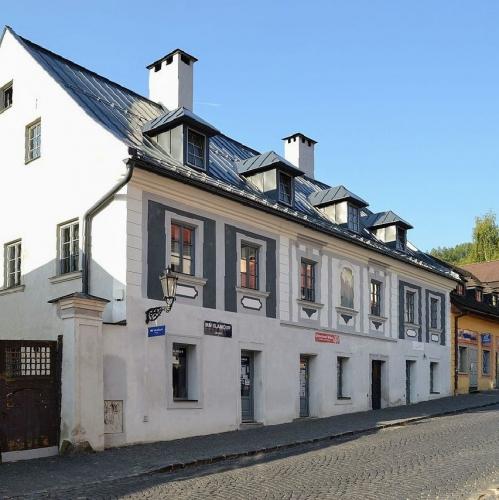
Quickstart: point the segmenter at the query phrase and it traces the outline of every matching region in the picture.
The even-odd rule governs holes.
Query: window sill
[[[310,301],[303,299],[297,299],[297,303],[302,306],[309,307],[313,307],[318,309],[322,309],[324,306],[324,304],[315,302],[314,301]]]
[[[11,294],[19,292],[24,292],[25,288],[25,285],[21,285],[17,286],[8,288],[1,288],[0,291],[0,296],[5,295]]]
[[[433,395],[440,395],[440,392],[432,391],[430,391],[430,394]]]
[[[178,398],[174,398],[173,401],[175,403],[184,403],[182,402],[191,403],[198,403],[198,400],[196,399],[188,399]]]
[[[236,292],[239,293],[265,299],[269,297],[270,296],[270,292],[249,288],[241,287],[236,287]]]
[[[4,108],[0,109],[0,114],[1,114],[12,108],[12,104]]]
[[[357,315],[358,313],[358,311],[352,308],[341,306],[336,306],[336,310],[340,313],[344,313],[348,314]]]
[[[77,280],[82,278],[82,271],[75,271],[77,272],[66,273],[55,276],[49,278],[49,282],[53,284],[69,281]]]
[[[343,397],[337,397],[337,400],[346,400],[350,401],[351,399],[351,397],[347,397],[341,396]]]
[[[38,157],[30,159],[25,159],[25,165],[27,165],[34,162],[35,161],[41,158],[41,156],[38,156]]]
[[[413,328],[415,328],[419,329],[420,327],[420,325],[415,323],[404,322],[404,327]]]
[[[443,331],[442,329],[438,329],[432,328],[430,326],[429,330],[430,334],[438,334],[440,335]]]
[[[344,405],[351,405],[353,404],[351,398],[348,398],[344,397],[342,398],[337,398],[335,405],[341,406]]]
[[[201,286],[205,286],[207,282],[207,279],[205,278],[192,275],[189,275],[176,272],[172,274],[178,278],[178,283],[181,284],[194,285]]]
[[[369,316],[368,316],[370,320],[378,321],[383,323],[387,321],[388,319],[389,318],[370,314],[369,314]]]

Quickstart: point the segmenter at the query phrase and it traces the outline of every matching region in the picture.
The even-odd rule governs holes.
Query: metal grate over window
[[[6,371],[7,377],[40,376],[51,376],[51,348],[38,346],[21,346],[19,347],[10,347],[5,350]]]

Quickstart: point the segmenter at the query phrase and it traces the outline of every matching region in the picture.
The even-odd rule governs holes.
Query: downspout
[[[454,346],[454,395],[457,395],[458,385],[458,327],[459,319],[467,314],[466,312],[461,312],[455,315],[454,322],[454,330],[455,328],[454,337],[454,341],[455,339]]]
[[[82,293],[86,294],[90,294],[90,270],[91,258],[92,236],[92,222],[94,217],[112,202],[115,196],[131,179],[134,169],[134,160],[129,158],[125,160],[127,169],[125,176],[104,195],[84,214],[83,221],[83,248],[82,271]],[[132,149],[129,154],[133,154]]]

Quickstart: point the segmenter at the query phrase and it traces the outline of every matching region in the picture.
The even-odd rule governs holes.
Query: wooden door
[[[382,361],[374,360],[372,362],[372,386],[371,390],[372,406],[372,410],[381,409],[381,389]]]
[[[9,452],[54,446],[58,446],[60,418],[60,349],[57,342],[19,341],[0,341],[0,452]]]

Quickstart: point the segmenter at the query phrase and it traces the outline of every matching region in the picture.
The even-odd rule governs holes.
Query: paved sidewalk
[[[0,465],[0,497],[17,496],[100,483],[120,478],[139,476],[154,472],[163,472],[191,465],[204,464],[244,455],[280,449],[301,444],[324,440],[419,420],[433,416],[442,415],[499,404],[499,390],[483,393],[446,398],[412,405],[318,419],[305,419],[286,424],[256,428],[213,435],[182,439],[172,441],[110,449],[100,453],[63,457],[55,457]]]

